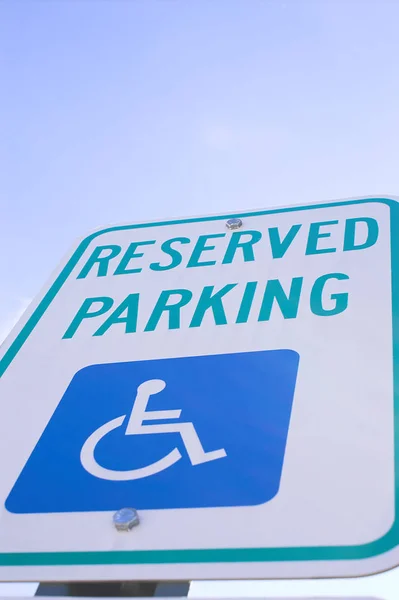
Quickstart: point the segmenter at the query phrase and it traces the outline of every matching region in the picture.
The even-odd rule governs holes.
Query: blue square
[[[76,373],[8,497],[5,508],[14,513],[49,513],[117,510],[128,505],[142,510],[155,509],[244,506],[261,504],[273,499],[279,488],[300,355],[291,350],[264,351],[93,365]]]

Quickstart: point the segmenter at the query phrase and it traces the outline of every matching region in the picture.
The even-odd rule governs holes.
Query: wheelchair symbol
[[[148,425],[143,421],[179,419],[181,414],[181,410],[146,411],[150,396],[160,392],[167,386],[163,380],[151,379],[138,386],[136,396],[131,413],[126,426],[125,435],[157,434],[166,433],[179,433],[190,460],[193,466],[226,457],[225,449],[221,449],[205,452],[192,422],[180,422],[176,423]],[[180,451],[176,448],[159,460],[147,466],[130,470],[113,470],[105,468],[98,464],[94,456],[96,446],[107,434],[123,425],[127,415],[122,415],[108,422],[101,426],[91,434],[82,447],[80,455],[81,464],[87,472],[98,478],[113,481],[125,481],[145,478],[165,470],[182,458]]]

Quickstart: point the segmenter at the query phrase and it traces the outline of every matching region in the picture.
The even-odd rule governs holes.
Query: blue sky
[[[399,193],[399,109],[398,36],[399,4],[393,0],[288,0],[284,2],[263,0],[4,0],[0,4],[0,72],[2,87],[0,118],[0,228],[0,337],[4,336],[76,238],[104,224],[188,215],[193,215],[365,195]],[[371,580],[339,582],[236,584],[210,584],[195,587],[195,593],[228,595],[239,589],[240,596],[253,594],[366,593],[392,599],[399,584],[399,575],[392,572]]]

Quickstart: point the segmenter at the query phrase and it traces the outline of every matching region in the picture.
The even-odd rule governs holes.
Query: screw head
[[[243,224],[242,220],[239,218],[232,218],[226,221],[226,227],[230,230],[235,230],[241,228]]]
[[[133,508],[122,508],[116,512],[113,516],[113,521],[115,528],[119,531],[130,531],[134,527],[138,525],[140,521],[137,510]]]

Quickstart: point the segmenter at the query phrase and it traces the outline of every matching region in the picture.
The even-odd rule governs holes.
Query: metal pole
[[[77,597],[180,597],[188,597],[190,582],[80,582],[78,583],[43,583],[39,584],[35,596],[54,596]]]

